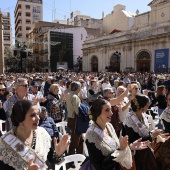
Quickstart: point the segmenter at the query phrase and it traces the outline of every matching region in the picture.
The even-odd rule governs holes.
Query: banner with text
[[[162,73],[166,72],[168,68],[169,56],[169,49],[158,49],[160,50],[155,50],[155,60],[154,71],[157,73]]]

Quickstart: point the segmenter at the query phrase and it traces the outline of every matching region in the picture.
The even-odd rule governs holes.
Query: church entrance
[[[91,61],[91,71],[94,72],[98,72],[98,58],[96,56],[92,56]]]
[[[150,72],[151,61],[151,57],[149,53],[147,51],[143,51],[139,53],[137,57],[137,71],[142,72]]]

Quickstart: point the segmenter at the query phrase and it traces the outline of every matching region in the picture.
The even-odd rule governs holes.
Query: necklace
[[[33,131],[33,139],[31,143],[31,141],[25,140],[26,144],[27,145],[31,147],[32,148],[34,148],[36,143],[36,133],[37,132]],[[17,133],[17,128],[15,128],[14,131],[14,135],[18,138],[22,140],[20,135],[20,138]]]

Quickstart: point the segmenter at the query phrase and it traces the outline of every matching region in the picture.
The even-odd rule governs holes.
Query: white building
[[[110,24],[114,25],[113,29],[117,29],[119,30],[112,31],[112,35],[107,35],[102,37],[87,41],[83,45],[83,71],[100,71],[104,70],[106,66],[111,68],[112,71],[128,70],[145,71],[151,71],[160,72],[164,68],[170,68],[170,58],[169,60],[170,52],[170,14],[170,0],[153,0],[149,5],[152,10],[141,14],[136,13],[138,14],[131,20],[135,19],[132,23],[129,19],[129,17],[123,17],[122,12],[125,14],[124,8],[122,9],[120,4],[116,9],[120,11],[114,12],[112,17],[115,18],[114,13],[117,18],[115,19],[125,25],[119,25],[116,27],[110,17]],[[112,30],[107,29],[108,33]],[[120,12],[120,15],[115,14]]]

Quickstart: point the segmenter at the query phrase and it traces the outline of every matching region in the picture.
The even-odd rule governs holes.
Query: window
[[[78,21],[78,17],[76,17],[78,16],[74,17],[74,21],[77,22]]]
[[[4,40],[10,40],[10,38],[8,37],[4,37]]]
[[[6,30],[9,30],[10,28],[10,26],[4,26],[5,31]]]
[[[8,31],[4,30],[3,33],[5,35],[10,35],[10,31]]]
[[[30,10],[30,5],[27,5],[25,6],[26,10]]]
[[[9,21],[5,20],[3,20],[3,24],[9,24]]]
[[[26,17],[30,17],[31,16],[30,13],[26,12]]]
[[[26,21],[26,24],[31,24],[31,21]]]
[[[40,6],[34,6],[33,8],[33,12],[36,13],[40,13]]]
[[[33,14],[33,19],[35,20],[39,20],[39,18],[40,18],[38,14]]]

